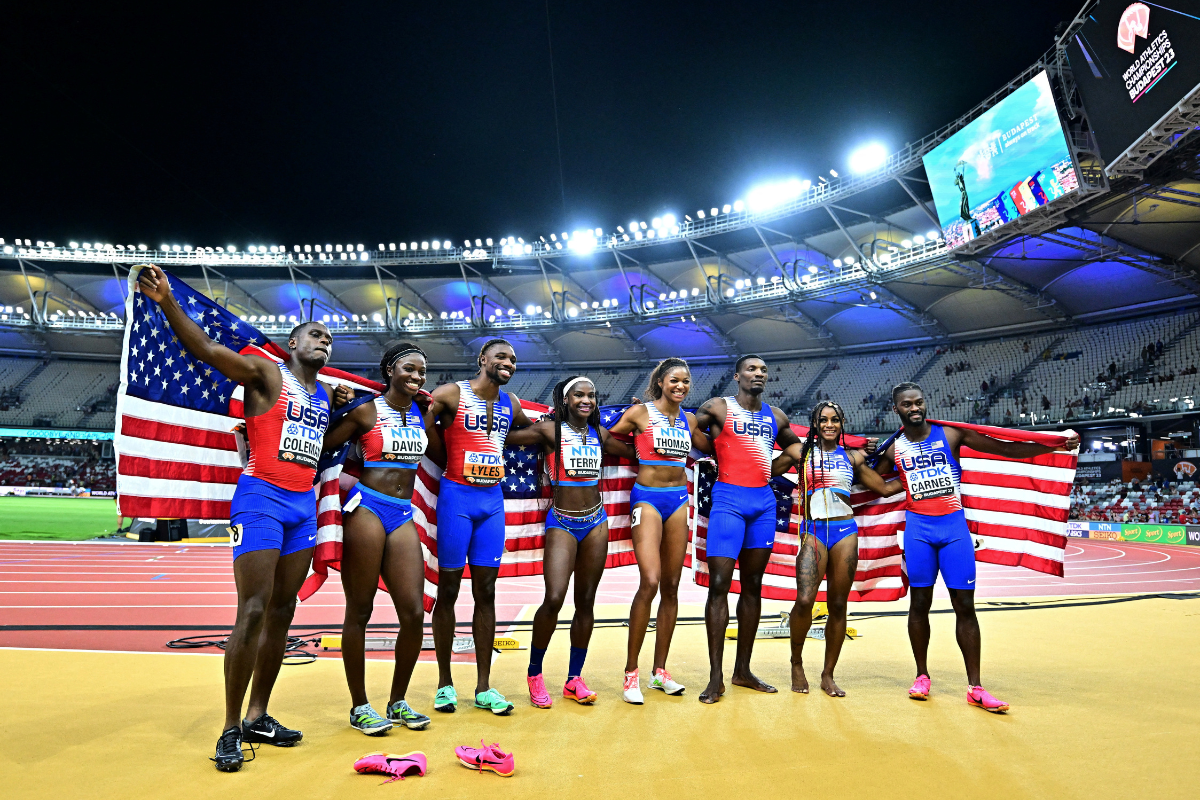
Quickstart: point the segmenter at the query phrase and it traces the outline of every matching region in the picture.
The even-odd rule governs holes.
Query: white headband
[[[566,398],[571,387],[580,382],[587,382],[592,383],[595,387],[594,381],[585,376],[580,376],[573,379],[566,384],[563,389],[563,397]]]

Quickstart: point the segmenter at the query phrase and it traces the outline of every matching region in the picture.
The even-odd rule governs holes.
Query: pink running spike
[[[993,713],[1006,713],[1010,707],[1008,703],[999,700],[993,696],[981,686],[969,687],[967,695],[967,701],[970,705],[982,708]]]
[[[597,695],[586,686],[581,676],[576,676],[567,681],[563,690],[563,696],[567,698],[575,700],[581,704],[591,704],[596,701]]]
[[[455,748],[455,754],[461,764],[465,767],[476,769],[481,773],[485,770],[492,771],[503,777],[510,777],[515,770],[515,760],[512,753],[506,753],[501,750],[498,744],[485,745],[481,739],[481,747],[460,746]]]
[[[425,754],[419,751],[415,751],[404,755],[397,755],[380,752],[370,753],[357,760],[354,765],[354,769],[361,774],[373,773],[384,774],[393,776],[385,784],[411,775],[424,776],[427,770],[427,760]]]
[[[545,688],[543,675],[540,673],[535,676],[528,676],[527,681],[530,697],[531,704],[538,708],[549,709],[552,705],[552,700]]]
[[[922,674],[917,677],[909,691],[909,698],[917,700],[926,700],[931,693],[931,681],[928,675]]]

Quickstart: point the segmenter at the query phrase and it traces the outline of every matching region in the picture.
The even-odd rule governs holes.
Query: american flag
[[[962,502],[969,527],[977,542],[976,560],[1025,568],[1062,577],[1065,554],[1065,531],[1077,454],[1056,452],[1025,460],[1016,460],[980,453],[963,446],[960,452]],[[905,596],[908,585],[903,563],[904,493],[883,499],[859,485],[852,489],[851,502],[859,532],[859,561],[849,600],[854,601],[889,601]],[[763,584],[763,598],[794,601],[796,594],[795,562],[802,519],[793,472],[772,482],[782,510],[784,492],[788,492],[790,513],[777,515],[777,535]],[[708,586],[707,566],[704,559],[705,535],[711,503],[711,489],[705,490],[703,476],[697,482],[696,523],[694,529],[695,581]],[[1065,434],[1022,431],[930,419],[931,423],[975,430],[998,439],[1058,446],[1067,439]],[[847,445],[860,448],[866,441],[858,437],[846,436]],[[732,592],[741,589],[736,569]],[[792,425],[802,439],[808,428]],[[817,600],[825,600],[825,584],[823,580]]]
[[[243,420],[243,387],[192,356],[182,346],[156,303],[137,291],[138,266],[130,271],[114,445],[117,463],[117,502],[121,515],[135,517],[229,520],[229,504],[246,459],[244,439],[234,430]],[[288,355],[258,330],[173,275],[168,275],[172,291],[182,308],[212,339],[236,351],[281,362]],[[332,368],[322,369],[320,378],[328,384],[346,384],[361,391],[381,391],[382,385]],[[320,487],[322,513],[318,517],[319,527],[340,526],[340,515],[331,515],[328,479]]]

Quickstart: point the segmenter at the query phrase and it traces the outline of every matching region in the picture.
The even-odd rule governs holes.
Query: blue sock
[[[572,646],[570,649],[570,657],[568,675],[568,679],[580,676],[587,653],[587,648],[579,648]]]
[[[543,660],[547,650],[543,648],[530,647],[530,660],[528,670],[528,676],[533,677],[542,673]]]

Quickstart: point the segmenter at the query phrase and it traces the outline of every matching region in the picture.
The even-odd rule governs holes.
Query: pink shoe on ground
[[[967,695],[967,701],[970,705],[982,708],[987,711],[1000,714],[1007,712],[1010,707],[1008,703],[999,700],[993,696],[981,686],[975,686],[969,688]]]
[[[581,676],[577,676],[568,680],[563,689],[563,696],[576,701],[581,704],[591,704],[596,701],[597,695],[586,686]]]
[[[380,752],[370,753],[357,760],[354,765],[355,771],[361,774],[374,773],[393,776],[385,784],[412,775],[425,776],[427,768],[427,759],[423,752],[417,751],[402,755],[397,755]]]
[[[931,692],[931,681],[929,676],[922,674],[917,677],[908,693],[910,698],[923,701],[927,699]]]
[[[537,676],[528,676],[527,680],[529,691],[531,704],[538,708],[549,709],[552,705],[552,700],[545,688],[543,675],[539,673]]]
[[[515,772],[515,761],[512,753],[505,753],[500,749],[498,744],[485,745],[481,739],[481,747],[460,746],[455,748],[455,754],[461,764],[465,767],[478,770],[481,774],[485,770],[492,771],[503,777],[510,777]]]

